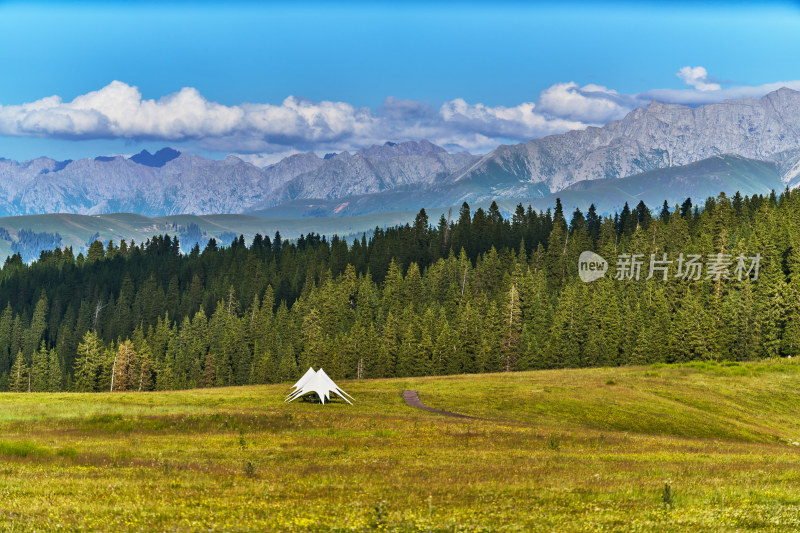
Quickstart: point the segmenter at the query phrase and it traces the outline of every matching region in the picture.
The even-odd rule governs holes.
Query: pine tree
[[[24,392],[29,390],[29,370],[27,366],[24,362],[24,358],[21,351],[18,351],[13,366],[11,367],[9,379],[9,392]]]
[[[203,372],[199,384],[200,387],[213,387],[216,383],[216,366],[214,352],[208,352],[206,355],[203,367]]]
[[[683,362],[693,360],[707,360],[719,358],[719,354],[715,352],[713,340],[713,323],[710,319],[709,315],[704,308],[696,291],[686,290],[681,300],[671,327],[670,336],[670,346],[667,362]]]
[[[593,315],[587,323],[587,341],[583,351],[583,363],[588,366],[615,366],[619,364],[619,357],[622,323],[619,310],[617,292],[611,280],[601,279],[590,287],[586,307],[593,310]]]
[[[44,341],[42,341],[39,350],[34,352],[32,356],[32,361],[30,370],[31,390],[34,392],[46,392],[48,389],[48,379],[49,369],[48,360],[49,358],[47,349]]]
[[[55,349],[51,349],[48,353],[47,391],[52,392],[57,392],[63,390],[64,376],[62,368],[62,363],[58,355],[58,353]]]
[[[478,371],[479,359],[482,347],[481,326],[475,307],[468,299],[460,306],[456,317],[455,340],[456,349],[447,362],[446,370],[447,374],[468,373],[474,373]]]
[[[544,350],[544,358],[542,362],[544,368],[558,368],[578,365],[582,358],[582,344],[584,340],[584,334],[581,313],[584,303],[581,299],[581,287],[572,282],[565,287],[554,315],[546,348]]]
[[[134,348],[133,344],[130,340],[126,340],[119,345],[116,353],[116,357],[113,365],[111,385],[110,388],[111,392],[118,391],[122,392],[131,390],[135,382],[135,371],[138,358]]]
[[[135,367],[133,371],[133,381],[130,388],[139,392],[152,390],[153,386],[153,371],[152,352],[149,344],[145,338],[141,328],[136,328],[133,333],[132,338],[133,348],[137,355]]]
[[[488,308],[484,321],[482,351],[482,359],[481,372],[499,372],[505,370],[507,362],[507,356],[513,352],[513,345],[504,348],[504,343],[508,335],[513,336],[513,330],[509,328],[507,323],[504,323],[504,318],[509,319],[508,315],[502,317],[496,302],[491,302]],[[515,368],[518,368],[519,360],[513,363]],[[521,345],[521,341],[517,344]],[[520,348],[517,352],[521,352]]]
[[[30,325],[26,332],[23,351],[26,356],[31,356],[39,345],[46,330],[47,322],[48,302],[46,294],[43,291],[36,305],[31,321]]]
[[[116,338],[130,334],[132,327],[132,318],[131,307],[133,303],[134,293],[134,288],[132,280],[129,273],[126,273],[121,285],[114,310],[113,324],[111,330],[111,337]]]
[[[391,311],[397,315],[408,303],[404,280],[399,267],[393,259],[389,265],[385,280],[383,290],[383,302],[382,306],[384,310]]]
[[[87,331],[77,349],[77,357],[75,362],[73,387],[78,392],[94,392],[98,390],[98,379],[101,369],[103,356],[101,344],[96,333],[92,331]]]
[[[456,355],[456,347],[457,341],[455,333],[450,326],[443,309],[440,309],[437,319],[437,325],[439,329],[434,346],[433,359],[433,364],[434,372],[438,375],[447,374],[450,367],[451,369],[451,360],[455,359]]]
[[[397,355],[395,369],[395,376],[400,377],[405,377],[415,375],[415,361],[419,343],[418,326],[415,322],[415,318],[411,307],[407,307],[404,311],[401,319],[398,324],[398,342]]]
[[[662,287],[655,288],[651,283],[647,287],[647,292],[643,306],[643,325],[640,331],[636,346],[633,351],[632,363],[637,364],[665,363],[668,355],[670,328],[669,306]]]
[[[293,351],[289,350],[284,352],[280,358],[279,363],[278,380],[282,382],[296,379],[298,375],[298,368]]]
[[[471,215],[466,205],[455,224],[444,217],[438,227],[430,227],[421,212],[414,225],[377,229],[369,241],[364,235],[349,248],[344,241],[311,234],[292,242],[255,238],[249,248],[237,237],[228,248],[213,245],[181,255],[173,238],[155,236],[142,245],[96,245],[85,265],[67,249],[43,253],[34,266],[23,264],[20,255],[10,258],[3,269],[0,298],[6,302],[0,321],[0,388],[11,388],[17,353],[23,354],[17,369],[34,390],[109,390],[111,386],[142,390],[296,380],[299,360],[324,366],[330,374],[347,378],[583,366],[800,355],[800,191],[783,191],[778,195],[708,199],[700,210],[688,201],[670,210],[665,204],[654,219],[644,204],[601,219],[591,207],[585,217],[578,209],[567,222],[560,201],[554,212],[538,213],[518,205],[511,220],[505,221],[496,205]],[[705,262],[709,254],[729,253],[735,266],[738,256],[761,256],[758,279],[738,279],[731,266],[730,278],[675,279],[675,263],[665,278],[618,283],[609,275],[588,285],[576,279],[576,255],[585,249],[593,249],[612,265],[622,253],[643,253],[646,267],[648,254],[699,254]],[[122,339],[130,339],[136,356],[125,377],[118,375]],[[96,336],[94,344],[85,336],[87,330]]]
[[[412,375],[417,376],[428,376],[433,374],[434,346],[433,329],[434,331],[434,314],[429,306],[422,317],[417,316],[414,318],[418,321],[417,328],[419,332],[419,337],[415,348],[413,352],[413,360]]]
[[[98,240],[94,240],[90,245],[87,253],[86,260],[89,263],[97,261],[101,259],[105,256],[105,251],[102,242]]]
[[[0,318],[0,374],[7,372],[12,365],[11,346],[11,340],[13,321],[13,314],[10,302],[8,302]]]
[[[374,322],[364,322],[359,330],[353,340],[357,343],[357,350],[358,356],[356,360],[354,369],[356,377],[367,378],[371,378],[376,377],[376,369],[380,366],[379,362],[383,355],[381,343],[381,337]]]
[[[323,363],[324,353],[324,343],[320,315],[317,309],[311,309],[307,315],[303,318],[302,334],[303,338],[303,350],[301,354],[300,363],[300,368],[319,367]]]
[[[398,344],[397,340],[398,336],[398,324],[392,312],[390,311],[384,324],[377,356],[373,368],[369,369],[371,377],[381,378],[394,377],[398,351]]]
[[[560,210],[561,209],[557,209],[556,214],[553,220],[553,227],[548,239],[548,242],[545,263],[547,270],[547,278],[552,282],[554,287],[559,287],[564,283],[567,273],[567,255],[569,240],[569,235],[566,223]],[[560,207],[560,201],[557,206]]]
[[[794,245],[792,255],[789,262],[791,270],[790,278],[787,286],[785,316],[785,329],[783,337],[783,346],[782,353],[789,356],[796,357],[800,354],[800,248]]]
[[[522,327],[522,316],[519,292],[516,285],[512,284],[508,292],[508,296],[503,317],[503,338],[502,342],[503,358],[503,370],[507,372],[515,368],[518,359],[520,354],[520,338]]]

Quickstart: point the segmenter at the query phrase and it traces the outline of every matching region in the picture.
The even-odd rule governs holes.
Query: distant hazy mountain
[[[185,252],[197,243],[203,246],[211,236],[224,245],[242,233],[249,242],[256,233],[272,236],[278,230],[286,239],[313,232],[344,236],[349,240],[375,228],[412,222],[424,197],[423,191],[392,190],[379,193],[346,197],[334,200],[296,200],[259,212],[257,216],[234,214],[201,216],[179,215],[151,218],[129,213],[97,215],[48,214],[0,218],[0,262],[10,254],[19,251],[27,262],[39,256],[39,247],[72,246],[75,252],[84,251],[92,240],[135,240],[139,243],[155,234],[170,234],[179,238]],[[665,199],[671,207],[689,197],[697,204],[720,193],[765,194],[783,187],[781,164],[754,160],[734,156],[716,156],[689,165],[655,170],[629,177],[610,180],[589,180],[576,183],[564,190],[539,198],[513,198],[497,200],[501,211],[510,216],[518,203],[541,210],[554,207],[556,198],[560,198],[568,215],[577,207],[586,212],[593,202],[601,214],[619,212],[626,201],[632,207],[643,200],[656,214]],[[452,204],[453,210],[446,206],[426,209],[433,223],[442,215],[457,213],[460,204]],[[472,202],[472,209],[488,207],[489,202]],[[791,168],[791,157],[786,164]]]
[[[794,155],[794,176],[789,175],[790,168],[782,168],[787,183],[797,179],[800,169],[797,165],[796,151],[800,146],[800,93],[784,88],[757,99],[748,98],[695,107],[656,103],[634,110],[621,120],[610,123],[600,128],[594,127],[547,137],[512,146],[502,146],[487,154],[469,168],[448,177],[446,181],[476,191],[464,199],[481,200],[496,197],[520,196],[520,191],[535,189],[557,192],[579,181],[618,178],[657,169],[684,165],[717,155],[730,154],[757,160],[785,161],[787,151]]]
[[[264,171],[235,157],[229,157],[220,162],[185,154],[175,155],[163,150],[154,155],[143,152],[129,159],[120,156],[60,162],[47,158],[40,158],[22,163],[5,160],[0,162],[0,215],[13,215],[51,213],[74,213],[91,214],[109,212],[131,212],[150,216],[188,212],[193,213],[238,212],[266,193]]]
[[[522,204],[531,206],[541,211],[554,206],[556,198],[560,198],[566,212],[570,214],[578,207],[585,213],[593,203],[600,214],[611,214],[621,211],[626,202],[632,208],[642,200],[654,213],[658,213],[664,201],[668,202],[671,209],[690,197],[694,205],[703,204],[708,197],[715,197],[724,191],[730,198],[738,191],[743,195],[769,195],[772,190],[780,192],[784,187],[778,164],[726,155],[713,157],[683,166],[655,170],[632,176],[611,180],[585,180],[572,185],[566,189],[538,199],[523,199]],[[500,202],[509,212],[516,202]]]
[[[566,210],[571,212],[577,207],[585,212],[593,202],[599,213],[609,214],[620,211],[626,202],[632,207],[642,200],[652,209],[657,210],[666,199],[671,207],[689,197],[696,204],[701,204],[710,196],[717,196],[721,191],[733,196],[738,190],[742,195],[769,194],[772,190],[781,191],[785,186],[780,164],[769,161],[759,161],[736,156],[726,155],[713,157],[683,166],[659,169],[623,178],[600,180],[584,180],[555,193],[532,197],[524,195],[496,199],[503,212],[512,213],[518,202],[542,210],[554,207],[556,198],[560,198]],[[269,209],[257,211],[251,214],[272,218],[288,218],[353,216],[414,210],[423,207],[459,207],[463,200],[458,189],[442,189],[437,191],[396,189],[375,194],[344,197],[332,200],[294,200]],[[469,201],[472,208],[488,204],[490,200]]]
[[[202,249],[212,237],[221,245],[229,245],[232,240],[242,234],[249,244],[256,233],[273,238],[277,230],[283,238],[294,239],[302,234],[323,233],[329,236],[338,235],[351,241],[376,228],[413,222],[418,211],[406,211],[353,217],[290,219],[273,219],[236,214],[216,215],[175,215],[163,217],[147,217],[130,213],[118,213],[99,215],[61,214],[46,214],[10,217],[0,217],[0,266],[12,253],[20,253],[25,263],[38,258],[42,249],[71,246],[74,254],[86,251],[90,243],[97,239],[105,243],[111,240],[118,244],[122,239],[141,243],[156,235],[166,234],[179,238],[183,252],[187,252],[197,243]],[[434,221],[447,210],[432,209],[430,215]]]
[[[56,161],[45,157],[21,163],[0,158],[0,216],[52,213],[94,214],[116,212],[130,212],[148,216],[160,216],[182,213],[196,214],[235,213],[272,206],[293,198],[325,197],[376,192],[403,185],[430,181],[437,176],[451,172],[477,159],[469,154],[451,154],[427,141],[372,146],[352,154],[346,152],[324,159],[311,152],[294,155],[266,168],[259,168],[232,155],[221,161],[185,154],[166,148],[152,154],[144,151],[129,158],[120,156],[78,160]]]

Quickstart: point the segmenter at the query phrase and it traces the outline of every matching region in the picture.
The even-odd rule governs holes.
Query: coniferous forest
[[[465,203],[452,220],[429,221],[423,209],[413,224],[380,230],[351,242],[312,234],[293,241],[259,236],[249,243],[240,236],[224,247],[213,241],[182,254],[177,237],[156,236],[144,243],[92,243],[84,257],[68,248],[42,252],[38,260],[26,265],[18,253],[7,260],[0,274],[0,389],[15,391],[142,391],[279,382],[296,379],[308,366],[322,366],[334,379],[393,377],[706,360],[742,360],[800,355],[800,189],[778,195],[709,198],[700,210],[690,200],[652,213],[643,203],[606,218],[594,211],[563,213],[560,205],[542,214],[521,206],[506,220],[495,205],[473,212]],[[685,280],[675,263],[648,281],[646,274],[651,253],[661,259],[666,252],[673,261],[680,254],[707,257],[723,253],[734,259],[729,271]],[[578,256],[585,250],[593,250],[610,263],[607,276],[588,284],[578,278]],[[617,257],[640,253],[644,263],[640,279],[614,279]],[[736,256],[761,256],[757,280],[734,275]]]

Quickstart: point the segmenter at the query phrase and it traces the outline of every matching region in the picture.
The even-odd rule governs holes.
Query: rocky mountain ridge
[[[94,214],[116,212],[130,212],[148,216],[162,216],[181,213],[193,214],[236,213],[271,206],[290,199],[312,197],[332,197],[345,194],[378,192],[398,185],[424,182],[440,174],[451,172],[476,159],[468,154],[450,154],[426,140],[370,147],[351,154],[346,152],[324,159],[311,152],[290,156],[267,168],[259,168],[234,156],[218,161],[165,148],[153,154],[144,151],[129,158],[121,156],[59,161],[44,157],[24,162],[0,159],[0,216],[9,216],[48,213]]]
[[[785,182],[789,183],[800,174],[797,157],[788,157],[800,149],[800,93],[783,87],[759,99],[747,98],[694,107],[654,102],[645,107],[633,110],[621,120],[597,127],[550,136],[511,146],[501,146],[484,156],[472,166],[449,177],[449,183],[473,184],[476,189],[491,183],[496,189],[491,193],[503,195],[508,191],[518,196],[520,187],[540,191],[544,185],[550,192],[556,192],[580,181],[625,177],[657,169],[685,165],[718,155],[733,155],[761,161],[794,162],[786,170]],[[472,200],[483,200],[488,196],[472,195]]]
[[[679,167],[724,154],[774,163],[785,186],[800,185],[800,92],[782,88],[759,99],[747,98],[694,107],[655,102],[632,111],[621,120],[601,126],[546,137],[515,145],[502,146],[483,156],[450,153],[428,141],[389,142],[352,152],[331,153],[321,157],[312,152],[293,155],[262,169],[231,155],[220,161],[164,149],[152,154],[146,151],[129,158],[122,156],[60,161],[44,157],[20,163],[0,158],[0,216],[63,212],[85,214],[128,212],[149,216],[163,216],[181,213],[194,214],[260,212],[279,206],[306,206],[311,213],[319,211],[338,216],[345,213],[343,205],[354,198],[372,213],[394,208],[415,209],[514,198],[542,198],[579,182],[622,178],[660,169]],[[334,209],[316,209],[317,199],[323,203],[341,200]],[[391,196],[392,202],[380,203]]]

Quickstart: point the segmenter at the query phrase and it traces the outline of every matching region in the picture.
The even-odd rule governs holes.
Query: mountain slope
[[[221,161],[185,154],[166,148],[152,154],[145,151],[128,158],[122,156],[63,161],[41,158],[21,163],[0,158],[0,214],[6,216],[62,212],[67,213],[94,214],[113,212],[132,212],[147,216],[162,216],[180,213],[200,214],[235,213],[271,206],[286,200],[316,196],[335,197],[347,194],[360,194],[388,190],[401,185],[425,182],[440,174],[446,174],[474,161],[475,157],[465,153],[451,154],[427,141],[421,141],[370,147],[351,154],[343,153],[323,160],[312,152],[294,155],[266,168],[260,168],[231,155]]]
[[[336,218],[265,218],[238,214],[218,215],[174,215],[162,217],[148,217],[131,213],[115,213],[99,215],[64,214],[44,214],[7,217],[0,217],[0,264],[24,244],[23,260],[28,261],[38,258],[42,249],[54,249],[54,245],[44,246],[38,244],[44,234],[55,235],[58,247],[71,246],[75,254],[85,251],[93,240],[119,242],[123,239],[140,243],[156,235],[167,234],[179,238],[182,250],[187,253],[195,243],[205,246],[209,238],[215,238],[220,244],[229,244],[233,238],[243,235],[249,244],[257,232],[272,238],[277,230],[283,238],[294,239],[302,234],[319,233],[329,236],[338,235],[351,241],[365,233],[369,234],[374,228],[405,224],[413,221],[418,211],[401,211],[370,215]],[[33,242],[27,244],[20,241],[20,236],[26,232],[34,237]],[[431,219],[439,218],[446,210],[431,210]]]
[[[721,191],[730,197],[738,191],[743,195],[769,195],[772,190],[779,192],[785,187],[777,164],[728,155],[713,157],[684,166],[655,170],[625,178],[581,181],[561,191],[540,198],[522,199],[523,205],[531,205],[534,209],[543,210],[554,207],[556,198],[560,198],[565,212],[570,213],[577,207],[585,213],[592,203],[600,214],[611,214],[621,211],[626,201],[632,209],[641,200],[656,214],[666,199],[671,209],[689,197],[695,205],[704,203],[708,197],[716,197]],[[497,202],[505,210],[510,211],[521,201],[515,199]]]
[[[222,161],[216,161],[197,156],[180,154],[167,161],[143,154],[142,163],[121,156],[79,160],[61,163],[45,157],[22,163],[0,160],[0,214],[17,215],[60,212],[90,214],[119,211],[128,211],[150,216],[186,212],[199,213],[240,211],[248,202],[247,196],[261,197],[268,192],[268,182],[261,169],[232,156]]]
[[[0,261],[15,251],[21,250],[26,261],[37,258],[40,249],[50,249],[54,246],[72,246],[75,252],[84,250],[93,239],[141,242],[157,234],[169,234],[180,238],[183,250],[188,251],[196,242],[203,246],[211,236],[224,244],[242,233],[249,242],[256,233],[272,236],[278,230],[284,238],[295,238],[311,232],[342,236],[351,239],[375,228],[412,222],[420,207],[425,207],[431,222],[458,211],[458,202],[434,208],[436,200],[418,191],[391,190],[376,194],[355,196],[332,200],[297,200],[249,215],[193,215],[185,214],[151,218],[131,213],[117,213],[93,216],[74,214],[46,214],[0,218]],[[619,212],[626,201],[632,207],[642,200],[656,213],[665,199],[672,207],[690,196],[696,205],[722,191],[730,196],[739,190],[743,195],[764,194],[783,188],[779,164],[734,156],[718,156],[685,166],[652,171],[625,178],[579,182],[565,190],[539,198],[514,198],[497,200],[499,207],[506,216],[510,215],[519,203],[542,211],[554,206],[558,197],[569,215],[576,207],[585,212],[593,202],[600,214]],[[489,201],[470,204],[473,211],[479,207],[488,209]],[[33,241],[26,246],[25,231]]]
[[[280,188],[271,197],[257,205],[255,209],[268,207],[299,198],[333,199],[356,194],[367,194],[390,190],[404,186],[422,185],[438,177],[443,177],[475,161],[477,157],[467,153],[451,154],[424,139],[419,142],[391,143],[360,150],[354,154],[344,152],[328,158],[318,168],[295,177]]]
[[[594,127],[547,137],[512,146],[501,146],[464,171],[447,177],[447,182],[476,184],[495,183],[511,190],[515,187],[528,187],[533,183],[543,184],[553,193],[580,181],[624,177],[660,168],[684,165],[716,155],[731,154],[758,160],[768,160],[782,153],[800,148],[800,93],[784,88],[757,99],[732,100],[692,108],[685,106],[656,103],[634,110],[623,119],[598,128]],[[486,195],[475,194],[471,197],[476,200],[487,199]]]
[[[565,208],[571,211],[577,206],[585,212],[593,202],[600,213],[611,213],[621,210],[626,201],[631,207],[643,200],[651,209],[658,209],[665,199],[673,206],[691,196],[694,203],[702,203],[708,196],[716,196],[721,192],[731,195],[738,191],[743,195],[768,194],[773,190],[783,190],[782,166],[774,162],[753,160],[737,156],[726,155],[713,157],[688,165],[655,170],[623,178],[581,181],[563,190],[550,194],[530,196],[523,193],[514,197],[497,199],[498,204],[505,213],[512,213],[517,203],[530,204],[539,211],[554,207],[556,198],[560,198]],[[379,213],[385,211],[413,210],[460,206],[464,199],[464,191],[456,184],[449,189],[443,186],[438,189],[416,190],[397,189],[376,194],[345,197],[332,200],[308,199],[291,201],[269,209],[254,211],[252,215],[275,218],[352,216]],[[469,201],[473,208],[490,203],[492,199],[482,199],[477,202]]]

